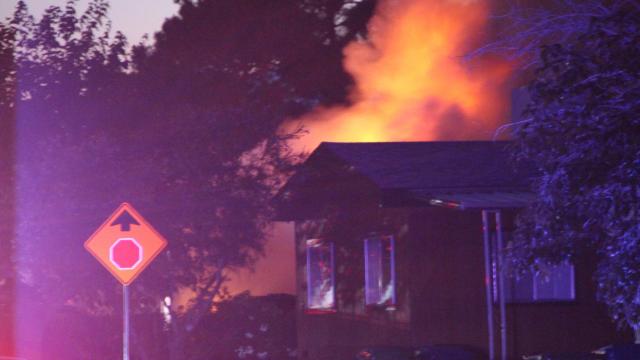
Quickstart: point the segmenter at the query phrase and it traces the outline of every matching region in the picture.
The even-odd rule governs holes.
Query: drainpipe
[[[485,270],[485,287],[487,307],[487,321],[489,337],[489,360],[496,360],[495,354],[493,302],[492,282],[491,235],[491,225],[489,216],[492,215],[495,222],[496,250],[496,270],[498,279],[498,298],[500,314],[500,360],[507,360],[506,308],[504,267],[503,236],[501,221],[501,212],[498,210],[482,210],[484,250]]]
[[[490,239],[489,228],[488,213],[486,210],[482,210],[483,231],[484,249],[485,279],[486,306],[487,314],[488,338],[489,360],[495,360],[494,337],[493,306],[493,298],[491,286],[491,262]]]
[[[501,339],[501,359],[506,360],[507,358],[506,310],[504,262],[504,255],[503,236],[501,222],[501,213],[498,209],[495,213],[497,244],[498,267],[499,283],[499,295]]]

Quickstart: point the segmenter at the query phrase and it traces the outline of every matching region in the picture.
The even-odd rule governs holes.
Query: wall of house
[[[414,345],[429,344],[467,344],[488,351],[488,338],[484,281],[484,264],[481,211],[463,211],[440,208],[426,208],[413,212],[410,221],[413,257],[410,261],[413,267],[412,273],[418,274],[411,283],[412,323]],[[607,344],[629,340],[629,334],[618,333],[609,319],[603,306],[595,301],[595,289],[591,280],[593,268],[591,259],[584,259],[576,265],[575,275],[576,291],[576,301],[568,303],[507,304],[507,347],[510,359],[520,359],[521,355],[545,352],[566,352],[589,351]],[[497,304],[494,308],[495,322],[495,348],[498,355],[500,350],[499,325],[499,310]],[[512,231],[513,213],[503,212],[503,230]]]
[[[413,342],[417,346],[431,344],[465,344],[480,347],[485,347],[487,336],[486,323],[482,226],[480,214],[440,208],[424,208],[413,212],[410,222],[411,232],[410,240],[413,251],[410,261],[413,268],[412,273],[419,274],[411,281]]]
[[[515,350],[515,354],[533,354],[552,351],[557,352],[586,352],[611,344],[629,342],[633,341],[632,334],[628,331],[618,330],[608,316],[604,305],[596,301],[595,286],[592,280],[595,260],[590,258],[582,258],[575,265],[575,284],[576,298],[574,302],[563,303],[510,304],[507,311],[508,327],[508,347]]]
[[[432,344],[465,344],[487,352],[487,324],[484,279],[484,253],[481,212],[431,207],[407,209],[383,209],[374,204],[352,203],[336,208],[322,220],[296,222],[297,317],[298,358],[314,360],[352,359],[361,348],[372,346],[420,346]],[[617,332],[602,306],[595,301],[595,290],[591,280],[593,260],[584,258],[576,267],[576,301],[568,303],[507,304],[507,345],[510,359],[520,359],[524,353],[588,351],[612,343],[631,340],[629,335]],[[389,311],[382,308],[368,308],[364,306],[363,240],[369,232],[384,232],[395,236],[398,303],[395,310]],[[306,239],[321,238],[335,243],[336,308],[331,311],[309,313],[306,302]],[[495,350],[499,355],[499,307],[495,304]],[[512,231],[514,213],[503,212],[503,230]]]
[[[398,302],[394,309],[383,307],[366,307],[364,303],[364,271],[363,266],[364,240],[369,232],[385,232],[396,236],[396,248],[399,255],[407,252],[406,229],[406,211],[387,211],[370,204],[357,210],[333,213],[327,220],[296,222],[297,315],[298,359],[328,360],[353,359],[358,351],[366,347],[379,345],[403,345],[408,347],[411,343],[408,287],[406,280],[409,276],[405,261],[400,262],[396,268]],[[336,308],[332,311],[308,311],[306,301],[306,240],[319,237],[335,243],[336,297]]]

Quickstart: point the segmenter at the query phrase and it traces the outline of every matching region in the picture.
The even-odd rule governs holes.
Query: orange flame
[[[347,142],[476,139],[491,138],[494,130],[505,118],[508,107],[506,81],[512,69],[504,62],[483,60],[465,63],[460,57],[476,43],[485,29],[488,11],[486,2],[478,0],[382,0],[369,24],[368,42],[360,41],[350,43],[344,50],[344,68],[355,78],[355,86],[350,95],[351,105],[318,108],[299,119],[287,123],[286,128],[293,128],[301,123],[310,133],[292,145],[299,150],[312,150],[322,141],[343,141]]]

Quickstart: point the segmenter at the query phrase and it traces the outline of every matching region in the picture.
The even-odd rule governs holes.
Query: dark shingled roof
[[[501,141],[492,142],[486,141],[443,141],[441,142],[391,142],[369,143],[322,143],[313,153],[310,158],[330,152],[352,166],[354,170],[369,178],[381,189],[396,189],[440,191],[455,190],[492,190],[499,191],[528,189],[530,172],[523,168],[515,170],[509,158],[509,142]]]
[[[529,187],[533,169],[522,165],[516,169],[510,158],[510,142],[500,141],[439,141],[435,142],[330,143],[322,143],[309,157],[300,169],[287,183],[276,198],[281,218],[289,218],[322,202],[329,202],[342,198],[347,194],[357,194],[362,189],[374,189],[379,204],[385,206],[443,206],[461,209],[482,208],[519,208],[534,200]]]

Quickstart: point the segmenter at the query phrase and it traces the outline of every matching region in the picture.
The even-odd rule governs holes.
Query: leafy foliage
[[[16,299],[22,308],[55,310],[64,305],[89,316],[113,317],[119,314],[119,285],[81,247],[82,242],[121,201],[130,201],[169,241],[169,247],[133,285],[132,307],[137,316],[152,314],[160,319],[163,299],[181,294],[189,300],[168,307],[172,321],[166,325],[159,339],[144,338],[148,332],[140,330],[135,352],[142,359],[159,357],[146,350],[157,341],[169,342],[163,356],[182,359],[190,334],[210,311],[214,301],[225,297],[226,273],[242,267],[250,267],[261,254],[271,215],[270,197],[299,159],[287,148],[286,141],[297,134],[278,133],[279,123],[318,104],[341,101],[349,80],[345,73],[333,74],[340,67],[341,45],[363,30],[371,2],[310,0],[277,3],[248,1],[183,1],[179,16],[167,21],[154,46],[138,45],[130,49],[122,33],[111,36],[107,0],[93,0],[83,14],[76,13],[76,0],[69,0],[64,7],[50,6],[38,21],[30,14],[24,2],[19,1],[12,19],[0,27],[1,52],[11,55],[2,64],[2,96],[0,102],[3,124],[16,129],[10,138],[16,156],[7,161],[14,166],[15,190],[4,195],[16,198],[15,253],[21,292],[35,295]],[[334,21],[334,14],[344,12],[350,20]],[[359,10],[364,20],[352,22]],[[336,31],[336,23],[350,30]],[[43,324],[25,324],[34,330]]]
[[[531,101],[524,113],[526,118],[516,129],[517,157],[534,163],[541,173],[535,184],[539,199],[520,219],[517,241],[513,249],[514,259],[522,265],[543,261],[555,262],[574,259],[577,253],[594,250],[598,256],[596,279],[599,299],[606,303],[613,318],[621,325],[627,324],[637,330],[640,326],[640,137],[640,12],[639,8],[629,7],[610,16],[594,18],[586,32],[574,41],[545,47],[542,52],[542,63],[529,87]]]
[[[13,305],[13,299],[15,276],[13,269],[13,253],[14,245],[12,237],[15,222],[14,213],[14,165],[13,137],[14,129],[12,123],[1,119],[13,118],[13,108],[0,103],[0,321],[8,328],[12,327],[14,310]],[[5,85],[0,88],[0,102],[12,97],[14,89],[10,84],[13,71],[13,52],[10,47],[0,46],[0,79],[8,79],[0,84]],[[11,332],[5,331],[0,334],[0,353],[11,353],[13,340]],[[0,25],[0,44],[8,44],[12,39],[11,31],[8,27]]]
[[[568,0],[552,0],[548,1],[533,1],[503,2],[509,7],[502,9],[499,3],[494,3],[494,13],[490,18],[493,24],[494,30],[491,41],[470,53],[466,56],[471,58],[489,54],[499,55],[517,64],[517,69],[527,71],[543,65],[539,51],[545,45],[575,41],[576,37],[588,30],[592,18],[610,16],[626,6],[634,6],[634,1],[621,0],[609,1],[588,0],[584,1]]]

